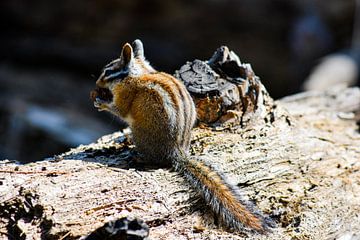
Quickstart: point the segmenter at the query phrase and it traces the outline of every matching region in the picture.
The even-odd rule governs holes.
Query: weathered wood
[[[241,63],[239,58],[234,52],[229,50],[225,45],[216,50],[212,57],[207,61],[194,60],[193,62],[188,62],[179,69],[175,74],[176,77],[183,81],[185,85],[193,97],[197,110],[197,116],[199,121],[206,124],[220,124],[231,121],[235,125],[245,126],[249,121],[256,122],[260,119],[253,117],[256,115],[263,119],[267,119],[267,121],[273,121],[273,109],[275,106],[273,99],[271,98],[263,85],[252,69],[250,64]]]
[[[131,161],[133,147],[126,134],[119,132],[103,137],[93,144],[81,146],[59,156],[42,161],[23,165],[6,160],[0,162],[0,238],[23,235],[28,239],[77,239],[90,233],[112,219],[135,216],[143,220],[150,227],[150,239],[242,239],[250,236],[254,239],[350,239],[360,235],[360,140],[359,127],[356,123],[354,111],[360,109],[360,88],[350,88],[325,92],[310,92],[292,96],[273,102],[269,96],[268,101],[270,110],[255,110],[247,123],[242,127],[215,124],[211,128],[203,125],[194,129],[191,153],[206,159],[241,188],[245,199],[249,199],[277,222],[277,227],[267,235],[255,235],[251,233],[236,233],[222,227],[201,200],[194,197],[194,193],[181,176],[168,169],[157,168],[151,169],[132,166]],[[224,59],[220,52],[214,59]]]

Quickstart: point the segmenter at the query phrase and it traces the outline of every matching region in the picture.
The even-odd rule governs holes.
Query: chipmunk
[[[194,104],[190,95],[183,83],[172,76],[166,73],[156,71],[146,60],[144,56],[143,43],[139,40],[134,40],[132,47],[128,42],[123,46],[120,58],[116,59],[105,66],[100,76],[96,82],[96,88],[90,94],[96,108],[100,111],[106,110],[121,118],[127,122],[132,132],[132,136],[137,150],[144,162],[161,166],[172,166],[187,179],[190,184],[199,192],[211,208],[228,226],[239,230],[250,229],[264,234],[273,224],[271,219],[264,216],[249,203],[241,198],[237,187],[227,182],[224,177],[207,164],[201,161],[190,158],[187,154],[189,148],[192,128],[196,120],[196,112]]]

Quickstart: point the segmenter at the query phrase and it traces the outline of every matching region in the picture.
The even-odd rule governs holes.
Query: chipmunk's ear
[[[142,41],[138,39],[136,39],[132,44],[132,45],[134,49],[134,56],[137,58],[143,59],[145,58],[144,54],[144,50]]]
[[[131,62],[133,58],[133,50],[130,44],[128,43],[127,43],[123,46],[120,58],[123,64],[125,65],[129,65],[130,61]]]

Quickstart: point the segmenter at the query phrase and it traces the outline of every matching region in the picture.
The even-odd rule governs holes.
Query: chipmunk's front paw
[[[110,105],[112,101],[113,96],[110,90],[106,88],[102,88],[98,87],[96,89],[90,92],[90,97],[93,101],[95,107],[100,111],[109,110],[110,108],[109,104]]]
[[[99,110],[97,111],[104,111],[109,109],[108,103],[106,101],[99,99],[101,98],[96,98],[94,102],[94,106]]]

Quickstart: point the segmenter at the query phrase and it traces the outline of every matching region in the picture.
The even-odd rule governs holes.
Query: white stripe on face
[[[122,79],[129,75],[129,69],[126,67],[122,67],[120,64],[120,59],[117,59],[113,61],[105,66],[104,68],[101,76],[104,80],[109,81],[117,79]]]
[[[122,69],[118,71],[117,70],[105,70],[104,73],[104,80],[107,80],[122,79],[129,75],[129,71],[127,70]],[[107,74],[107,71],[109,72],[110,71],[111,74]]]

